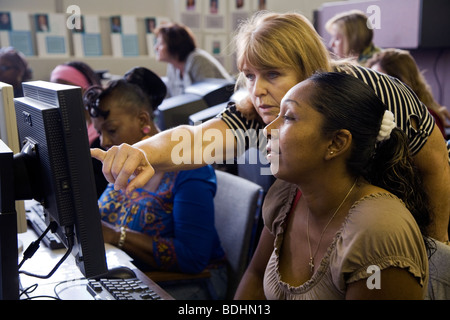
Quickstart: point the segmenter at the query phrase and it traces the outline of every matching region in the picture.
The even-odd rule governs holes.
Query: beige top
[[[281,204],[272,204],[265,207],[264,217],[266,225],[275,237],[275,248],[266,269],[264,280],[264,291],[267,299],[344,299],[347,285],[353,282],[368,278],[373,275],[373,271],[368,271],[368,267],[372,265],[376,266],[381,270],[391,267],[405,268],[413,275],[424,289],[424,297],[426,292],[428,280],[428,263],[427,252],[419,229],[412,215],[406,208],[401,200],[391,194],[385,193],[374,194],[363,198],[353,204],[340,230],[336,235],[333,242],[310,280],[298,287],[294,287],[282,281],[278,269],[279,253],[282,245],[286,223],[286,218],[291,208],[297,189],[292,185],[288,186],[284,185],[273,194],[269,193],[265,202],[270,204],[271,198]]]

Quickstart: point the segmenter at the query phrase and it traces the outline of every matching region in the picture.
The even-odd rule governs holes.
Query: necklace
[[[310,257],[309,265],[311,269],[312,274],[313,273],[315,265],[314,264],[314,259],[317,253],[324,234],[327,228],[340,209],[351,193],[356,185],[357,179],[356,179],[354,183],[346,195],[343,200],[335,211],[332,216],[328,222],[325,226],[321,234],[316,248],[314,252],[314,254],[312,254],[311,243],[310,245],[309,226],[309,217],[310,211],[308,207],[307,220],[307,237],[309,249]]]

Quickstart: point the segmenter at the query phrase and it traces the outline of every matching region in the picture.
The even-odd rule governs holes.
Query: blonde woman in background
[[[359,64],[364,65],[367,60],[375,53],[381,51],[378,47],[374,45],[373,40],[374,33],[367,16],[362,11],[356,10],[341,13],[328,20],[325,27],[332,37],[329,45],[331,51],[335,54],[337,58],[354,58]]]
[[[419,68],[415,60],[409,51],[392,48],[390,49],[385,49],[375,54],[372,58],[367,61],[366,66],[375,70],[397,78],[407,85],[416,93],[418,97],[427,107],[430,112],[434,117],[439,128],[444,136],[446,138],[445,129],[445,118],[448,113],[446,107],[442,107],[434,98],[431,89]]]

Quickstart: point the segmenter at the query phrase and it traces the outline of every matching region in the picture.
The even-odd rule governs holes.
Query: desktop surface
[[[42,279],[29,276],[24,274],[20,274],[20,292],[26,291],[28,293],[20,295],[20,299],[49,299],[72,300],[94,300],[103,297],[113,298],[105,294],[96,296],[88,291],[89,280],[84,277],[77,266],[73,257],[69,256],[67,259],[49,279]],[[139,281],[141,286],[149,288],[153,293],[163,300],[174,300],[171,296],[139,270],[134,265],[131,258],[125,252],[118,248],[109,244],[105,244],[107,263],[110,270],[115,268],[124,267],[133,271]],[[53,268],[64,254],[67,249],[50,249],[45,244],[41,243],[40,247],[31,259],[27,260],[22,266],[20,270],[39,275],[47,275]],[[26,232],[18,235],[19,239],[23,244],[24,250],[34,241],[38,238],[38,235],[31,229]],[[19,262],[21,261],[23,252],[19,252]]]

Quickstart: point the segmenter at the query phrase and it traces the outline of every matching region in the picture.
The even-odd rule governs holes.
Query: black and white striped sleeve
[[[233,102],[230,102],[227,106],[217,117],[223,120],[228,126],[232,131],[236,139],[238,147],[238,155],[243,151],[253,147],[258,148],[263,144],[261,139],[264,138],[263,132],[264,126],[261,122],[256,119],[250,120],[244,117]]]
[[[435,123],[434,119],[427,109],[425,105],[420,101],[412,90],[397,79],[384,74],[379,73],[373,70],[357,66],[351,66],[353,67],[337,68],[337,71],[347,73],[356,77],[364,82],[371,87],[387,107],[395,116],[397,126],[405,132],[408,138],[410,148],[413,155],[417,154],[424,145],[434,129]],[[413,127],[413,118],[418,122],[418,128]]]

